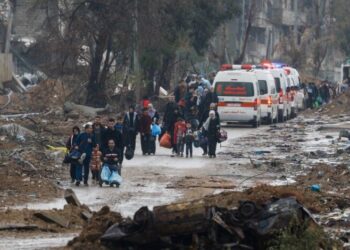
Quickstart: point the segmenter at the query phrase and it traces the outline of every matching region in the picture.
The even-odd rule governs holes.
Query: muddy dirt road
[[[202,156],[202,150],[195,148],[193,158],[170,157],[171,150],[157,147],[156,156],[142,156],[140,149],[140,145],[137,146],[135,157],[130,161],[125,160],[122,168],[123,183],[118,189],[105,186],[101,188],[90,181],[88,187],[83,186],[77,187],[69,183],[69,180],[62,180],[62,185],[66,188],[70,187],[75,191],[81,202],[96,210],[106,205],[126,216],[131,216],[141,206],[148,206],[151,208],[156,205],[165,204],[177,200],[195,197],[219,191],[215,188],[208,188],[208,185],[203,185],[203,180],[197,186],[206,186],[201,190],[195,189],[194,193],[185,188],[176,189],[176,182],[180,179],[187,177],[204,178],[204,177],[230,174],[235,173],[239,176],[240,169],[231,169],[228,174],[227,169],[220,169],[220,167],[226,160],[220,155],[215,159],[210,159]],[[229,141],[222,144],[222,147],[218,146],[218,152],[224,152],[229,150],[228,145],[241,137],[252,135],[267,128],[265,126],[258,129],[253,129],[249,127],[231,127],[224,128],[228,131]],[[58,199],[48,203],[40,203],[28,204],[24,206],[33,209],[41,209],[62,208],[65,203],[63,199]],[[230,188],[226,183],[225,189]],[[137,140],[139,144],[139,137]]]

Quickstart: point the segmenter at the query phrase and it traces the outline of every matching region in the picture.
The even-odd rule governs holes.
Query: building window
[[[265,30],[266,30],[265,28],[253,27],[252,26],[251,33],[251,41],[253,41],[257,43],[264,44],[266,43]]]

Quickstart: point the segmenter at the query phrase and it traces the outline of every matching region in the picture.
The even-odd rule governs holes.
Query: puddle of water
[[[33,237],[29,238],[25,238],[7,237],[1,238],[0,243],[0,249],[6,250],[10,249],[27,250],[40,250],[66,246],[68,242],[72,239],[78,235],[76,234],[57,234],[53,235],[40,235]]]

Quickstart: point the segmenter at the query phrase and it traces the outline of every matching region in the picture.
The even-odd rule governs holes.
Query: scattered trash
[[[320,192],[321,188],[320,185],[316,184],[315,184],[310,187],[311,189],[311,191],[316,192]]]

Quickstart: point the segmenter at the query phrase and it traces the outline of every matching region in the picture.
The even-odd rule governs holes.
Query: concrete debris
[[[151,212],[147,207],[143,207],[135,213],[133,220],[127,220],[119,221],[104,231],[99,241],[108,249],[171,249],[175,248],[186,249],[190,248],[195,249],[260,249],[264,246],[273,245],[273,239],[277,232],[286,231],[291,227],[295,230],[311,230],[318,231],[319,227],[308,211],[293,198],[269,200],[262,205],[249,201],[242,202],[238,208],[222,208],[214,206],[208,206],[204,203],[194,206],[190,203],[180,203],[172,205],[155,207]],[[81,242],[82,235],[92,235],[84,230],[81,235],[68,244],[74,248],[86,246],[87,242]],[[317,239],[321,242],[324,238]]]
[[[68,228],[69,224],[69,221],[62,217],[56,214],[54,214],[47,212],[38,212],[33,215],[47,222],[50,222],[55,223],[60,226],[66,228]]]
[[[69,204],[75,206],[80,207],[81,205],[80,201],[79,201],[74,192],[72,189],[67,189],[65,192],[64,197],[68,205]]]
[[[108,106],[104,108],[95,108],[87,106],[76,104],[72,102],[65,102],[64,105],[64,111],[67,115],[68,114],[75,111],[76,112],[79,114],[81,113],[83,115],[87,117],[94,117],[98,114],[105,112],[108,110]],[[72,118],[71,116],[70,118]]]
[[[26,137],[27,136],[35,136],[35,132],[32,131],[22,126],[15,123],[9,123],[11,124],[7,124],[0,126],[0,134],[6,135],[8,136],[15,137],[19,135]]]

